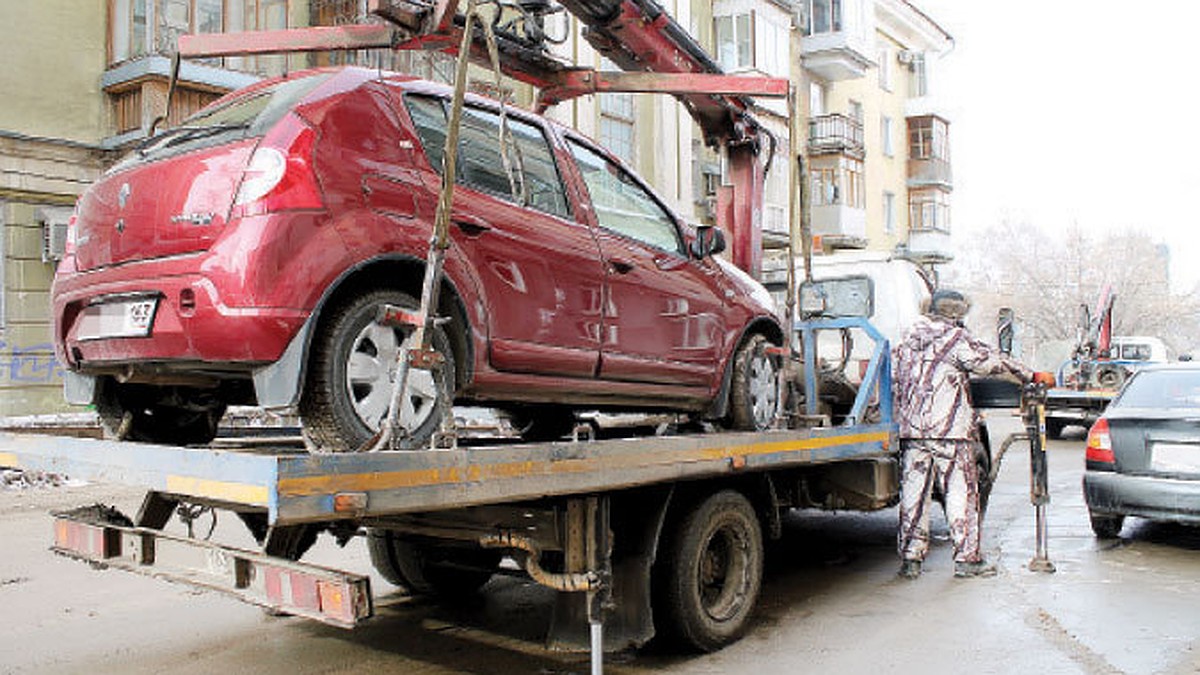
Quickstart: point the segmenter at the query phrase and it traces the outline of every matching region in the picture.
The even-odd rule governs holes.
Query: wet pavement
[[[654,648],[607,657],[607,673],[1014,673],[1200,673],[1200,529],[1128,519],[1120,540],[1105,542],[1092,537],[1080,489],[1083,441],[1077,437],[1050,443],[1049,555],[1058,570],[1052,575],[1027,570],[1034,551],[1034,511],[1029,504],[1028,446],[1015,444],[1005,459],[984,529],[984,548],[1001,570],[995,579],[955,579],[944,521],[934,517],[935,542],[921,578],[910,582],[896,578],[895,508],[871,514],[798,512],[787,518],[785,540],[770,548],[762,599],[746,637],[714,655],[677,655]],[[134,512],[141,493],[125,488],[71,485],[0,491],[0,672],[261,673],[586,673],[587,655],[547,652],[539,642],[550,612],[550,593],[515,577],[496,577],[472,607],[448,608],[403,596],[376,575],[372,579],[379,616],[353,632],[294,618],[277,618],[216,593],[199,591],[121,572],[101,571],[49,554],[50,510],[106,500]],[[366,548],[357,540],[341,551],[325,540],[305,559],[368,572]],[[990,422],[995,440],[1019,428],[1015,418],[997,413]]]

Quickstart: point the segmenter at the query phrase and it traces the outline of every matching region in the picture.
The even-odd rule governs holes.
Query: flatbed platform
[[[689,480],[887,456],[892,452],[893,425],[878,425],[753,433],[726,432],[627,439],[531,444],[522,443],[440,450],[334,454],[311,454],[299,449],[256,446],[236,449],[190,448],[76,438],[0,433],[0,466],[60,473],[79,479],[132,485],[185,498],[265,511],[271,524],[281,525],[381,516],[531,500],[547,497],[604,492],[679,480]]]

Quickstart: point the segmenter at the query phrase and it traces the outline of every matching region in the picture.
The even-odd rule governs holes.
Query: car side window
[[[539,127],[510,117],[507,121],[509,133],[505,143],[508,171],[500,151],[500,117],[498,113],[473,107],[464,107],[460,132],[456,182],[547,213],[565,217],[570,215],[565,192],[547,139]],[[440,98],[410,95],[405,100],[422,144],[431,163],[438,171],[442,170],[447,121],[445,106]]]
[[[674,218],[626,171],[608,158],[569,138],[568,145],[584,180],[600,227],[660,249],[682,254],[682,244]]]

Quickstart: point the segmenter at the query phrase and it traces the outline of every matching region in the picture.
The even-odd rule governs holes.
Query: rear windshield
[[[185,120],[177,126],[164,130],[148,140],[122,162],[151,160],[198,148],[232,142],[240,139],[262,135],[299,101],[330,77],[332,73],[323,73],[297,79],[285,80],[236,98],[213,108],[207,108]]]
[[[1137,374],[1128,384],[1112,407],[1129,408],[1183,408],[1200,409],[1200,370],[1183,370],[1144,371]]]

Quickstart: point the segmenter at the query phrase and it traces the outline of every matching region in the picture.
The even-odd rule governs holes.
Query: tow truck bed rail
[[[188,448],[87,439],[0,433],[0,466],[61,473],[75,478],[133,485],[191,500],[266,511],[270,525],[283,525],[381,516],[603,492],[667,482],[888,456],[894,426],[885,424],[757,433],[717,433],[667,437],[473,447],[450,450],[397,451],[350,454],[311,454],[297,450]]]

